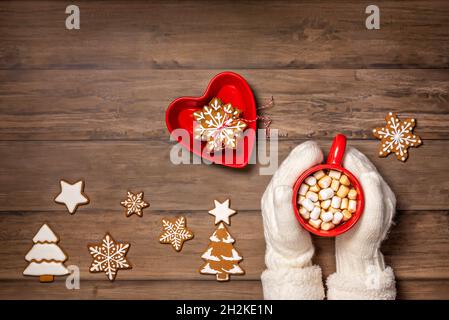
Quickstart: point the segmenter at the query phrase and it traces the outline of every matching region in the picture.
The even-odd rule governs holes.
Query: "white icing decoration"
[[[64,253],[59,247],[59,246],[53,243],[48,244],[36,243],[30,250],[25,257],[28,262],[33,260],[39,262],[43,260],[47,260],[48,261],[53,260],[60,261],[64,261],[68,258]]]
[[[49,275],[53,275],[57,276],[66,275],[70,273],[68,269],[64,266],[62,262],[41,262],[39,263],[35,262],[31,262],[23,272],[24,275],[34,276]]]
[[[238,253],[235,249],[232,249],[232,257],[221,256],[223,260],[230,261],[239,261],[243,259]]]
[[[229,274],[242,274],[245,272],[237,265],[233,265],[233,267],[229,270],[225,270],[227,269],[222,268],[222,270]]]
[[[81,180],[73,184],[70,184],[65,181],[60,180],[61,191],[55,199],[55,202],[62,204],[65,204],[69,212],[69,213],[73,214],[76,210],[79,205],[85,204],[89,202],[88,198],[82,194],[83,185],[83,181]]]
[[[43,242],[48,242],[55,243],[59,241],[59,239],[46,223],[45,225],[44,223],[34,237],[33,240],[34,243]]]
[[[220,273],[219,271],[211,268],[209,263],[207,263],[200,272],[204,274],[216,274]]]
[[[217,257],[213,255],[212,254],[212,248],[210,248],[200,257],[206,260],[216,261],[220,261],[221,260]]]

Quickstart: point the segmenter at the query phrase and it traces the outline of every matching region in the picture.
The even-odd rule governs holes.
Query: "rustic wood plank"
[[[0,140],[7,140],[132,140],[165,139],[168,135],[165,123],[165,111],[171,101],[182,95],[201,95],[209,80],[215,75],[217,71],[171,71],[107,70],[38,71],[0,71]],[[264,105],[272,94],[275,100],[275,107],[265,111],[273,120],[272,127],[280,130],[283,139],[294,139],[311,137],[329,138],[339,131],[351,138],[373,139],[371,128],[383,125],[385,116],[390,110],[404,116],[417,117],[418,125],[416,131],[425,139],[449,139],[449,97],[449,72],[440,70],[238,70],[252,86],[259,105]]]
[[[48,284],[42,284],[30,280],[28,281],[0,281],[0,299],[4,300],[21,299],[31,300],[36,299],[130,299],[140,300],[149,299],[174,300],[182,299],[192,300],[250,300],[263,299],[262,288],[260,281],[233,281],[222,283],[207,281],[119,281],[112,283],[105,281],[82,281],[80,290],[66,290],[63,280]],[[449,280],[443,279],[431,281],[401,280],[397,282],[398,294],[397,299],[417,299],[421,300],[434,299],[449,300]]]
[[[128,188],[135,190],[144,190],[152,203],[152,208],[156,210],[208,210],[216,197],[232,197],[235,208],[252,210],[260,208],[260,199],[271,177],[259,174],[260,165],[250,165],[241,171],[216,165],[175,165],[169,162],[171,143],[158,141],[107,142],[15,142],[0,142],[0,207],[0,211],[58,210],[61,206],[54,204],[53,199],[59,191],[59,180],[64,178],[70,180],[84,178],[86,183],[86,192],[92,200],[89,209],[114,210]],[[449,206],[449,188],[447,158],[449,154],[449,141],[424,141],[424,145],[411,151],[411,155],[406,164],[396,160],[393,156],[386,158],[378,158],[377,153],[379,143],[375,141],[351,141],[349,145],[357,148],[363,152],[372,160],[396,194],[399,209],[414,210],[446,210]],[[303,141],[283,141],[279,146],[279,163],[283,160],[294,147]],[[330,141],[319,142],[325,152],[330,149]]]
[[[206,280],[215,281],[213,276],[199,275],[198,270],[203,261],[200,257],[207,247],[210,235],[214,232],[213,218],[204,211],[153,211],[150,207],[142,218],[134,217],[126,218],[122,210],[104,211],[82,210],[71,216],[65,211],[43,212],[0,212],[0,224],[5,227],[0,232],[0,239],[2,243],[2,259],[0,259],[0,279],[23,279],[22,272],[28,263],[23,258],[32,245],[32,238],[42,224],[46,221],[61,236],[60,246],[67,252],[69,259],[65,265],[79,265],[82,280],[106,280],[105,274],[92,274],[87,271],[92,261],[87,249],[87,243],[98,243],[108,230],[116,240],[130,242],[131,246],[128,257],[133,266],[132,270],[119,271],[116,281],[129,280]],[[382,249],[388,264],[392,266],[398,279],[426,279],[449,278],[449,213],[445,211],[400,211],[395,219],[396,223]],[[232,217],[232,224],[228,229],[236,240],[235,246],[245,258],[240,265],[246,270],[246,275],[232,277],[232,281],[257,280],[264,269],[265,240],[263,234],[262,218],[259,211],[242,211]],[[182,214],[186,217],[188,226],[196,236],[184,245],[182,252],[176,252],[168,245],[162,245],[157,241],[161,231],[161,218],[166,217],[174,217]],[[325,277],[335,271],[334,240],[315,237],[316,254],[314,261],[322,267]]]
[[[237,7],[233,1],[226,1],[202,3],[199,10],[197,2],[187,1],[125,1],[105,2],[97,1],[78,1],[81,12],[81,28],[78,32],[65,30],[65,3],[42,1],[37,4],[31,1],[2,1],[0,5],[0,38],[2,45],[0,56],[0,67],[12,69],[35,68],[41,69],[108,68],[120,69],[125,68],[166,69],[192,68],[207,69],[268,68],[447,68],[449,64],[447,53],[449,49],[448,1],[387,1],[381,3],[381,30],[366,30],[365,24],[367,3],[348,1],[293,2],[289,1],[259,1],[239,2]]]

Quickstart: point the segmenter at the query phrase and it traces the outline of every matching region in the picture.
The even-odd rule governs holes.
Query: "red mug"
[[[327,159],[326,163],[315,166],[305,171],[297,180],[293,189],[293,206],[295,214],[298,220],[303,227],[310,232],[319,236],[328,237],[335,237],[347,231],[356,224],[363,212],[364,206],[364,194],[361,185],[355,176],[349,171],[342,166],[342,162],[346,146],[346,136],[341,134],[337,134],[334,139]],[[298,206],[298,193],[301,185],[307,177],[318,171],[323,170],[330,170],[328,169],[339,171],[346,175],[349,179],[352,185],[356,189],[357,195],[357,205],[356,210],[350,219],[330,230],[326,231],[312,227],[299,213]]]

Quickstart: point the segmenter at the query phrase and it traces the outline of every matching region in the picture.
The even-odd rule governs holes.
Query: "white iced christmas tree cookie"
[[[238,265],[243,258],[233,246],[234,240],[222,222],[220,224],[210,238],[210,243],[208,247],[201,257],[206,261],[200,268],[200,274],[211,274],[216,276],[217,281],[228,281],[230,275],[242,275],[246,272]]]
[[[63,262],[67,260],[67,256],[57,244],[59,242],[59,238],[50,228],[46,223],[39,230],[33,239],[34,245],[26,255],[24,259],[30,263],[23,272],[24,275],[31,276],[39,276],[41,282],[51,282],[54,280],[54,276],[59,276],[66,275],[70,273],[63,263]]]
[[[57,203],[64,204],[67,208],[70,214],[74,214],[78,206],[83,205],[89,203],[88,197],[83,193],[84,185],[84,181],[80,180],[73,184],[71,184],[64,180],[60,180],[61,191],[54,200]]]
[[[217,224],[222,221],[229,225],[230,225],[230,221],[229,220],[230,216],[236,213],[236,211],[232,209],[229,208],[230,200],[228,199],[222,203],[216,200],[214,200],[215,208],[209,211],[209,214],[215,216],[215,224]]]

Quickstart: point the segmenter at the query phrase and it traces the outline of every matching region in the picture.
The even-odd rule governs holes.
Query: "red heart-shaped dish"
[[[215,76],[210,82],[204,94],[200,97],[181,97],[173,101],[169,106],[166,112],[166,124],[170,133],[177,129],[185,129],[188,133],[190,138],[189,141],[185,141],[177,135],[173,135],[178,142],[190,151],[212,162],[230,167],[237,168],[245,167],[248,163],[254,146],[256,134],[256,119],[257,115],[255,102],[253,94],[248,84],[242,76],[232,72],[224,72]],[[245,144],[236,150],[232,150],[232,159],[224,159],[227,151],[216,154],[203,153],[206,142],[201,142],[201,148],[194,148],[193,126],[195,121],[193,116],[193,112],[200,110],[211,101],[215,97],[219,98],[225,103],[231,103],[233,107],[241,110],[241,119],[246,120],[247,126],[244,139],[238,142]]]

